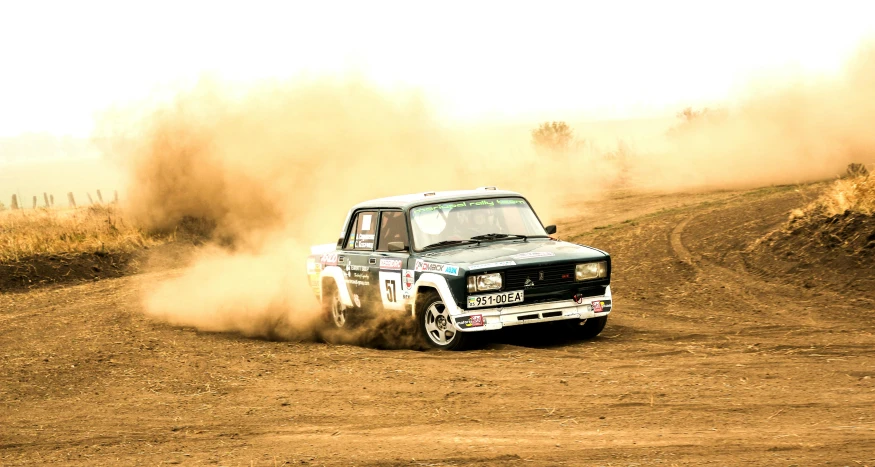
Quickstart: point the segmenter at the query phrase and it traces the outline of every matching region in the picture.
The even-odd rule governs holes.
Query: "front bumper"
[[[608,315],[612,309],[612,298],[609,286],[605,294],[583,298],[580,304],[573,300],[564,300],[552,302],[513,306],[489,308],[478,308],[465,310],[452,318],[454,328],[459,331],[470,332],[497,330],[503,327],[572,319],[586,319]],[[602,312],[594,312],[592,302],[599,302],[602,308]]]

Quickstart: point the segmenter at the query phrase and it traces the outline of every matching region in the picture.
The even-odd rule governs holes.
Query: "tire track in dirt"
[[[774,324],[803,336],[812,336],[824,330],[834,328],[836,313],[845,315],[851,324],[855,322],[853,313],[844,312],[846,299],[840,292],[828,289],[804,288],[780,274],[755,267],[746,255],[749,246],[767,234],[783,225],[790,210],[802,201],[796,191],[757,198],[740,197],[710,208],[688,215],[675,225],[670,235],[672,251],[678,259],[691,265],[696,270],[696,282],[701,286],[708,284],[736,291],[733,298],[737,310],[753,310],[757,318],[746,323],[757,327],[754,332],[762,332],[764,324]],[[696,229],[692,234],[696,246],[689,246],[684,239],[690,228]],[[833,313],[823,313],[818,310],[833,310]]]
[[[675,226],[670,235],[670,243],[673,250],[678,258],[685,263],[698,269],[691,253],[684,245],[681,236],[687,224],[692,220],[694,216],[689,216]]]

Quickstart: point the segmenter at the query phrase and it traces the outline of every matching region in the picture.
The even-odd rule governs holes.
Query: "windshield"
[[[497,199],[468,200],[420,206],[410,209],[415,248],[419,250],[427,246],[442,242],[458,241],[491,234],[534,236],[547,236],[546,232],[527,202],[520,198],[501,198]]]

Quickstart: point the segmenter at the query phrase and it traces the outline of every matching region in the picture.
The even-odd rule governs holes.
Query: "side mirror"
[[[407,251],[407,247],[405,246],[403,242],[388,242],[387,247],[389,252],[406,251]]]
[[[546,226],[545,229],[546,233],[549,235],[555,234],[557,230],[556,225],[548,225],[550,226]]]

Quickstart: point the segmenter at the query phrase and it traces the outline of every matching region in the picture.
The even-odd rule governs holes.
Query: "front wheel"
[[[453,325],[447,308],[438,293],[431,291],[423,295],[417,302],[417,321],[419,332],[426,344],[430,347],[445,350],[461,350],[466,346],[471,337],[455,329]]]
[[[608,319],[608,315],[604,315],[604,316],[591,318],[583,320],[573,320],[565,322],[570,335],[573,339],[586,340],[594,338],[600,334],[605,327]]]

